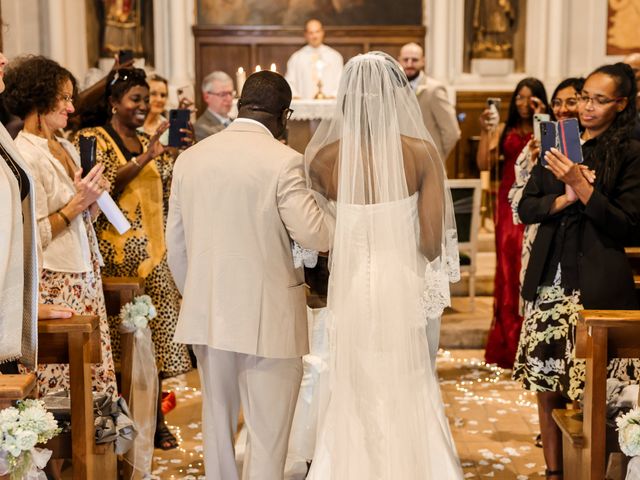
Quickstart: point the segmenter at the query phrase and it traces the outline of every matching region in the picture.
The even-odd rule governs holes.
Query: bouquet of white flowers
[[[142,295],[134,298],[133,302],[128,303],[122,307],[120,314],[123,328],[128,331],[134,331],[140,328],[147,328],[148,322],[157,316],[156,309],[152,303],[151,298],[147,295]]]
[[[619,435],[619,442],[622,452],[631,457],[640,455],[640,407],[636,407],[625,414],[620,416],[616,419]]]
[[[45,442],[57,435],[60,431],[58,424],[51,413],[46,410],[42,401],[29,399],[17,402],[17,406],[6,408],[0,411],[0,475],[10,474],[11,479],[40,478],[40,469],[44,468],[51,455],[51,451],[44,449],[35,448],[36,444]]]

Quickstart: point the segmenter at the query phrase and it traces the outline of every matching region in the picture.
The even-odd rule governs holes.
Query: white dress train
[[[320,412],[320,424],[312,466],[307,478],[311,480],[397,480],[455,480],[463,477],[445,414],[438,381],[430,363],[423,304],[426,283],[432,287],[439,279],[425,278],[425,272],[430,270],[418,249],[419,241],[417,194],[400,201],[365,205],[337,204],[337,224],[329,283],[328,316],[330,351],[330,397],[325,412]],[[398,239],[415,239],[415,251],[397,244]],[[445,274],[441,290],[448,292],[448,280]]]

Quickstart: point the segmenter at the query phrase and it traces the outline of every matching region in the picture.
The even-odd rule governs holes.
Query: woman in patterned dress
[[[630,134],[635,124],[636,110],[635,101],[637,90],[633,73],[628,65],[619,63],[598,68],[589,75],[578,98],[579,117],[584,130],[582,134],[584,165],[595,171],[595,177],[583,174],[585,170],[554,149],[545,155],[547,165],[535,164],[518,208],[520,219],[527,224],[540,224],[533,246],[522,290],[525,306],[525,315],[514,374],[527,390],[537,392],[541,431],[548,478],[562,479],[562,451],[561,434],[551,418],[552,409],[563,407],[567,399],[578,399],[584,391],[585,362],[575,359],[575,341],[577,318],[581,309],[638,309],[638,304],[631,269],[623,247],[636,236],[640,219],[640,142],[631,139]],[[633,359],[618,359],[609,364],[609,376],[624,380],[635,380],[640,377],[640,361]]]
[[[515,165],[515,180],[509,192],[508,197],[512,211],[514,224],[521,224],[517,211],[524,188],[530,176],[531,170],[538,159],[540,148],[538,140],[532,138],[517,158]],[[578,96],[584,83],[584,78],[576,78],[572,77],[564,80],[556,87],[551,98],[551,119],[555,121],[578,117]],[[531,248],[537,232],[538,224],[525,225],[521,258],[520,285],[522,285],[530,256]],[[520,314],[524,314],[524,303],[520,297]]]
[[[111,194],[132,225],[129,231],[121,236],[103,216],[98,219],[96,227],[104,263],[103,272],[110,276],[139,277],[145,278],[145,291],[152,299],[159,315],[150,322],[155,350],[157,367],[161,379],[188,372],[192,367],[187,346],[172,341],[179,313],[181,298],[168,267],[164,236],[174,158],[158,141],[167,126],[160,127],[152,137],[138,130],[143,125],[149,110],[149,90],[144,70],[129,68],[113,72],[108,76],[105,97],[109,104],[110,118],[103,126],[83,129],[77,134],[97,137],[97,161],[105,167],[104,175],[111,183]],[[160,387],[156,433],[156,446],[165,449],[177,448],[177,441],[165,425],[160,403]],[[119,360],[119,317],[109,318],[115,358]]]
[[[14,141],[34,178],[40,266],[39,302],[65,305],[81,315],[98,315],[100,319],[102,362],[93,366],[93,391],[108,393],[115,397],[117,392],[108,326],[101,280],[100,255],[92,221],[99,212],[95,199],[109,186],[102,174],[104,167],[96,166],[82,179],[79,155],[71,143],[55,133],[66,127],[68,115],[74,111],[73,100],[76,90],[76,82],[71,73],[53,61],[43,57],[22,57],[13,62],[4,77],[7,87],[5,101],[9,110],[24,120],[24,128]],[[52,390],[69,389],[69,372],[67,364],[38,365],[38,385],[40,396]]]
[[[526,78],[518,83],[510,101],[508,116],[505,123],[496,126],[491,120],[491,109],[486,109],[480,117],[481,135],[476,159],[480,170],[486,170],[495,166],[490,164],[491,158],[504,157],[501,168],[502,172],[497,198],[497,203],[494,217],[495,229],[496,269],[494,284],[494,318],[489,332],[485,354],[486,362],[498,364],[501,368],[512,368],[518,342],[522,320],[519,310],[519,284],[520,262],[524,225],[514,224],[508,198],[508,193],[515,179],[514,166],[516,159],[531,137],[533,129],[533,114],[548,110],[547,97],[543,84],[535,78]]]

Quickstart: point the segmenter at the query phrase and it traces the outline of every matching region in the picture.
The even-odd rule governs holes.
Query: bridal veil
[[[417,100],[399,64],[385,53],[373,52],[352,58],[344,68],[333,117],[321,122],[304,155],[309,185],[336,225],[331,255],[328,299],[330,351],[330,399],[321,421],[310,477],[315,480],[340,479],[461,479],[461,471],[444,411],[439,386],[429,359],[427,318],[437,318],[449,303],[449,282],[460,278],[454,214],[443,163],[423,122]]]

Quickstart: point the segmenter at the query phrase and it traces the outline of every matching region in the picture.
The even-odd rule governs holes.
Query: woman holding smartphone
[[[169,125],[160,126],[151,138],[141,130],[149,111],[149,88],[144,70],[129,68],[113,72],[108,76],[105,100],[108,105],[109,118],[103,126],[83,129],[77,134],[97,137],[97,160],[104,168],[105,175],[111,182],[111,195],[132,225],[131,229],[121,236],[103,216],[98,219],[97,228],[101,251],[105,264],[103,270],[106,276],[141,277],[145,279],[145,293],[150,296],[158,314],[150,323],[155,350],[157,368],[161,379],[187,372],[192,368],[187,346],[173,342],[173,336],[178,318],[181,298],[168,267],[164,235],[174,158],[158,140]],[[178,446],[177,440],[166,427],[160,405],[161,389],[159,385],[155,443],[157,448],[172,449]],[[109,317],[115,359],[119,359],[120,347],[118,328],[120,323],[119,317]],[[193,141],[189,131],[185,131],[186,140]]]
[[[548,111],[547,97],[543,84],[535,78],[525,78],[517,85],[510,102],[507,120],[504,124],[497,125],[494,112],[488,108],[480,116],[481,135],[476,158],[480,170],[487,170],[497,165],[500,155],[504,158],[502,165],[502,176],[498,190],[496,211],[494,216],[495,228],[496,268],[494,291],[494,316],[485,351],[486,362],[498,364],[501,368],[512,368],[518,342],[522,320],[519,310],[519,284],[520,260],[524,226],[514,224],[508,198],[508,193],[515,180],[514,167],[516,159],[532,136],[533,128],[533,114]]]
[[[630,138],[636,114],[635,98],[637,90],[633,73],[629,65],[619,63],[598,68],[588,76],[578,99],[579,118],[584,129],[582,134],[584,165],[595,171],[595,179],[588,178],[580,167],[554,148],[545,155],[547,165],[535,164],[518,208],[520,219],[527,224],[540,223],[521,293],[526,303],[517,374],[525,389],[537,392],[542,438],[549,479],[562,479],[562,447],[560,430],[549,420],[552,409],[563,407],[567,399],[579,399],[584,387],[584,362],[575,359],[575,336],[578,314],[581,309],[638,309],[638,303],[631,269],[624,251],[624,245],[635,235],[640,224],[640,143]],[[625,381],[640,377],[640,360],[620,359],[610,362],[609,375]],[[555,326],[542,333],[540,325]]]

